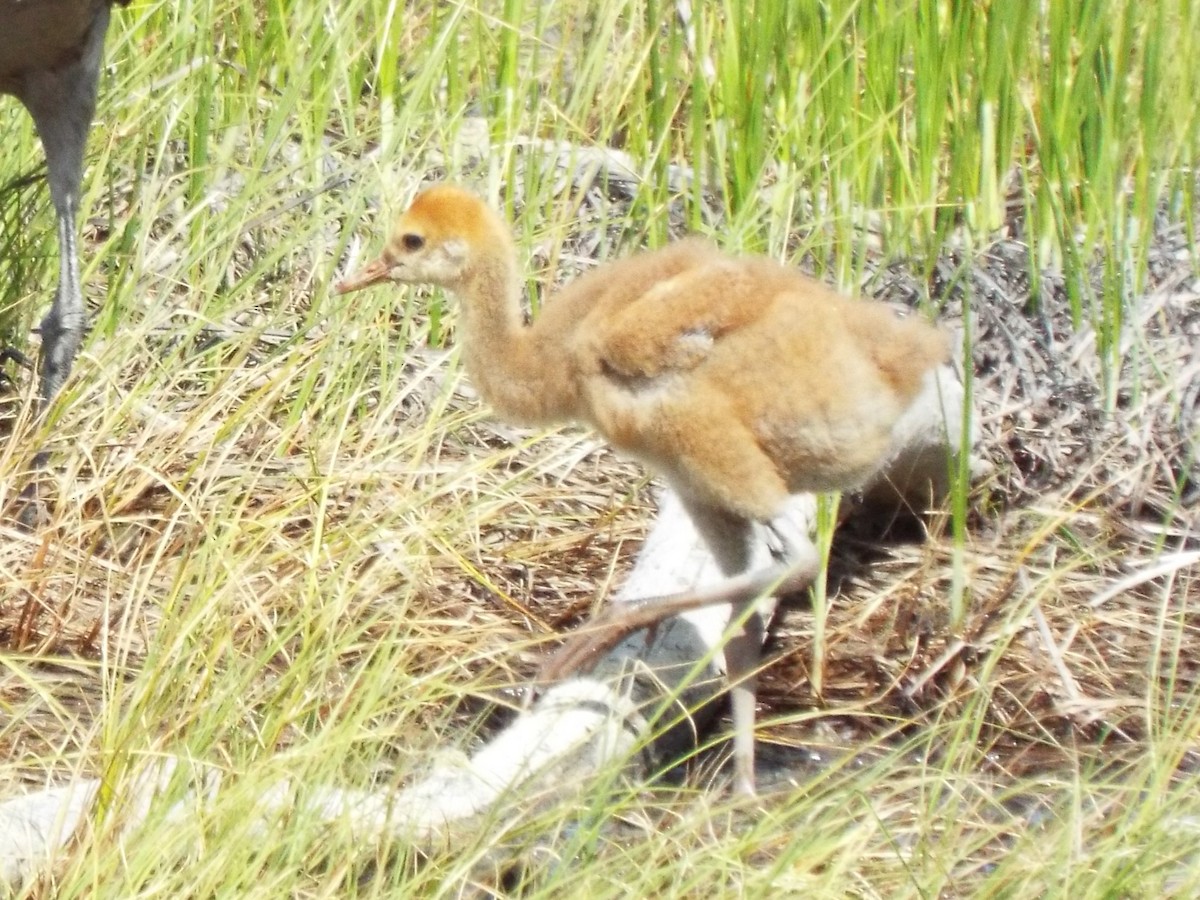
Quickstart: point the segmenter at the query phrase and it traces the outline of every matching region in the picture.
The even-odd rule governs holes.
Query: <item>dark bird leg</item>
[[[42,344],[38,403],[43,412],[68,378],[87,326],[82,293],[76,227],[86,141],[95,109],[101,59],[110,13],[107,1],[72,7],[26,7],[5,13],[19,16],[11,21],[15,32],[7,35],[8,44],[0,43],[1,62],[10,68],[0,88],[17,97],[30,113],[45,152],[51,198],[55,210],[59,253],[59,277],[52,305],[41,323]],[[45,507],[40,498],[38,472],[46,468],[49,453],[42,449],[33,456],[34,479],[21,491],[17,521],[31,529],[45,516]],[[50,39],[56,35],[68,35],[80,15],[88,16],[86,27],[56,44]],[[55,27],[34,17],[53,17],[56,13],[64,17]]]
[[[76,222],[86,140],[95,109],[99,69],[110,12],[106,4],[96,10],[77,58],[58,68],[30,72],[23,75],[17,95],[31,115],[45,151],[51,195],[56,214],[59,251],[59,278],[53,304],[41,323],[42,338],[40,400],[46,405],[66,381],[86,330],[86,318],[80,282]]]

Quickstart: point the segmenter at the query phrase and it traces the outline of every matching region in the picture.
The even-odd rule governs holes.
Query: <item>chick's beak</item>
[[[382,256],[364,267],[341,280],[335,285],[334,290],[336,294],[344,294],[363,289],[382,282],[390,280],[391,263]]]

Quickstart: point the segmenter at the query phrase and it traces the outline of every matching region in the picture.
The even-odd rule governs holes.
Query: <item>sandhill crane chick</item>
[[[505,418],[528,425],[573,421],[589,424],[617,448],[643,460],[671,482],[726,575],[742,574],[750,564],[754,522],[770,522],[791,493],[855,488],[885,464],[893,425],[919,392],[926,373],[948,357],[948,342],[938,330],[915,318],[901,319],[882,303],[849,299],[771,260],[727,256],[706,239],[689,239],[601,266],[562,288],[530,326],[522,320],[520,270],[509,226],[478,197],[458,187],[443,185],[424,190],[398,219],[381,257],[337,285],[340,294],[383,282],[439,284],[459,297],[462,353],[467,372],[482,396]],[[763,622],[754,613],[723,648],[734,710],[736,786],[753,793],[754,674],[761,651]]]

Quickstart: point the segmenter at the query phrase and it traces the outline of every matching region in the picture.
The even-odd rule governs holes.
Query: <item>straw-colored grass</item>
[[[409,6],[375,0],[283,4],[140,0],[116,13],[89,160],[83,229],[94,330],[72,380],[43,424],[31,416],[32,377],[14,370],[0,460],[0,504],[14,501],[35,448],[52,450],[51,523],[31,533],[0,523],[0,798],[80,774],[114,779],[161,753],[194,758],[230,774],[219,798],[188,821],[152,821],[127,839],[103,810],[33,892],[48,896],[337,896],[354,895],[685,896],[1194,895],[1200,887],[1198,544],[1196,159],[1200,159],[1200,8],[1190,4],[871,3],[779,4],[468,2]],[[600,260],[698,228],[728,247],[779,254],[849,288],[922,306],[962,334],[985,468],[929,519],[927,541],[881,545],[854,519],[836,542],[818,654],[810,616],[785,617],[763,682],[763,803],[743,809],[710,784],[722,752],[701,751],[679,784],[601,783],[562,803],[509,804],[451,847],[362,846],[343,828],[286,817],[267,835],[248,831],[256,792],[284,776],[309,784],[401,786],[448,748],[468,749],[489,734],[558,631],[581,621],[620,582],[653,510],[644,474],[574,428],[537,435],[493,421],[458,374],[453,307],[442,297],[380,289],[341,299],[328,290],[339,270],[377,251],[388,217],[422,182],[447,176],[475,185],[514,217],[534,308],[556,283]],[[53,282],[53,227],[31,125],[13,103],[4,103],[0,207],[0,322],[20,341]],[[629,169],[595,167],[599,148],[620,150]]]

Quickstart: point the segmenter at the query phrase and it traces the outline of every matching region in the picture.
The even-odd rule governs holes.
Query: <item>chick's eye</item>
[[[400,240],[405,250],[410,251],[416,251],[422,248],[425,242],[423,237],[417,234],[411,233],[405,233]]]

